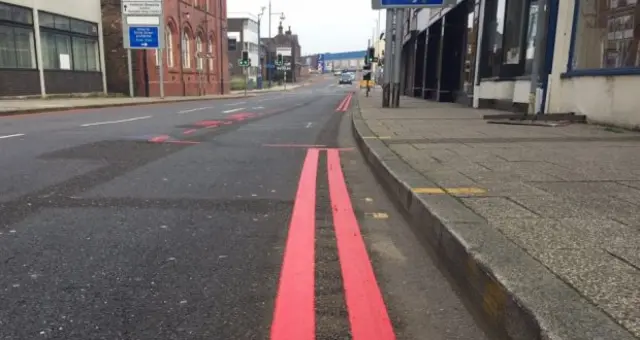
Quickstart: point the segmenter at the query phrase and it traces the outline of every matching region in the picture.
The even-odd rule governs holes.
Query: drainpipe
[[[543,94],[545,90],[545,83],[544,79],[546,78],[545,55],[547,35],[548,9],[548,0],[539,0],[536,27],[536,32],[534,57],[532,65],[531,83],[530,87],[528,111],[529,115],[539,114],[540,115],[544,113],[541,111]]]

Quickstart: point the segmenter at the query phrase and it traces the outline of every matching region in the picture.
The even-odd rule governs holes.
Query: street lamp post
[[[272,7],[271,0],[269,0],[268,10],[269,14],[269,30],[268,28],[269,36],[268,36],[270,43],[271,41],[270,40],[272,36],[271,34],[271,30],[272,26],[271,19],[273,15],[280,15],[280,18],[283,22],[285,18],[284,12],[274,13],[272,11]],[[269,67],[271,59],[271,54],[269,50],[267,52],[268,59],[267,57],[268,76],[269,86],[270,88],[272,85],[272,69],[273,68]]]
[[[262,62],[261,41],[261,21],[263,14],[264,16],[265,7],[263,6],[262,5],[260,13],[258,15],[257,26],[258,24],[258,61],[257,59],[258,66],[258,70],[257,81],[258,89],[262,89]]]

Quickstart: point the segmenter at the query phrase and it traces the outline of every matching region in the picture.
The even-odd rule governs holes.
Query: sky
[[[271,0],[272,13],[284,12],[285,18],[283,24],[285,32],[290,25],[293,34],[298,34],[303,55],[366,50],[368,41],[376,32],[378,12],[371,9],[371,0],[327,0],[317,3],[311,1],[291,0]],[[261,26],[261,37],[268,37],[268,10],[269,0],[227,0],[227,12],[237,12],[250,13],[255,15],[259,14],[262,6],[266,7]],[[272,18],[272,35],[276,35],[279,19],[279,15],[274,14]],[[381,21],[380,30],[385,23],[385,12],[381,11],[380,15]]]

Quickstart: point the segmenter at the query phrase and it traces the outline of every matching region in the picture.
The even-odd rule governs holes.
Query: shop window
[[[490,0],[486,3],[485,36],[483,47],[483,60],[482,77],[498,77],[500,74],[500,66],[502,63],[503,50],[504,20],[506,9],[506,0]]]
[[[640,16],[640,5],[637,0],[611,0],[606,3],[594,0],[586,0],[576,4],[575,29],[573,33],[573,48],[569,67],[573,70],[596,69],[634,68],[640,67]]]
[[[537,0],[533,0],[530,5],[529,9],[528,22],[527,36],[526,40],[525,59],[525,74],[531,74],[534,55],[535,53],[535,42],[537,30],[538,6]]]
[[[488,0],[486,7],[485,33],[482,46],[482,55],[480,73],[482,77],[509,78],[530,74],[535,48],[535,42],[537,14],[537,0]]]
[[[31,11],[25,8],[3,4],[0,4],[0,68],[16,68],[31,69],[36,67],[35,47]]]
[[[523,47],[522,45],[523,41],[522,37],[523,33],[527,26],[522,24],[523,22],[523,13],[525,6],[525,2],[523,1],[513,0],[508,2],[505,13],[504,22],[504,33],[503,50],[504,54],[503,59],[503,63],[513,65],[521,63],[522,57]]]
[[[41,30],[40,34],[42,47],[43,64],[43,68],[57,70],[94,71],[100,71],[100,54],[98,42],[98,31],[97,24],[79,20],[44,12],[38,13]]]

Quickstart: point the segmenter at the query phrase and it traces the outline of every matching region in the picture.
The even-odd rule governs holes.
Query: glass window
[[[71,53],[71,37],[64,35],[47,32],[41,32],[41,41],[43,48],[43,67],[46,69],[54,69],[71,70],[73,59]]]
[[[55,28],[55,23],[54,16],[51,14],[43,12],[38,12],[39,22],[40,26],[46,27]]]
[[[522,42],[523,30],[528,27],[523,24],[523,12],[525,4],[525,1],[521,0],[510,0],[507,4],[504,21],[504,40],[503,44],[504,56],[503,62],[506,64],[519,64],[521,60],[521,52],[523,51]]]
[[[201,71],[204,67],[204,59],[202,55],[203,51],[202,41],[199,35],[196,38],[196,48],[197,68]]]
[[[572,69],[628,68],[633,67],[640,67],[640,30],[636,29],[640,26],[640,4],[635,0],[610,0],[609,7],[600,5],[598,1],[583,1],[579,3],[578,13],[575,19],[573,57],[570,64]]]
[[[506,0],[494,0],[492,10],[489,1],[487,4],[488,9],[492,11],[488,13],[488,17],[485,21],[486,39],[486,43],[483,43],[484,47],[484,68],[483,77],[495,77],[499,76],[500,64],[502,63],[503,49],[503,35],[505,23],[505,18]]]
[[[190,45],[189,36],[187,32],[185,32],[182,37],[182,58],[183,68],[190,68],[191,64],[190,63]]]
[[[209,39],[208,48],[208,52],[210,56],[209,61],[209,69],[212,70],[214,69],[213,52],[214,43],[213,38],[211,38]]]
[[[54,18],[55,28],[61,30],[70,31],[71,29],[70,19],[66,17],[59,16],[55,16]]]
[[[81,38],[73,37],[73,62],[74,70],[87,71],[88,69],[87,41],[86,39]]]
[[[0,26],[0,67],[11,68],[36,68],[35,49],[33,34],[33,30],[25,28],[5,26]]]
[[[526,42],[525,59],[525,74],[531,74],[535,50],[535,43],[537,28],[538,9],[538,5],[537,0],[532,0],[529,10],[528,21],[528,25]]]
[[[17,67],[16,55],[15,50],[15,45],[13,31],[13,27],[4,26],[0,26],[0,67],[7,68],[13,68]]]
[[[166,39],[165,43],[165,47],[167,51],[167,63],[168,67],[172,67],[174,66],[173,47],[173,40],[172,42],[173,32],[171,28],[172,27],[167,26]]]

